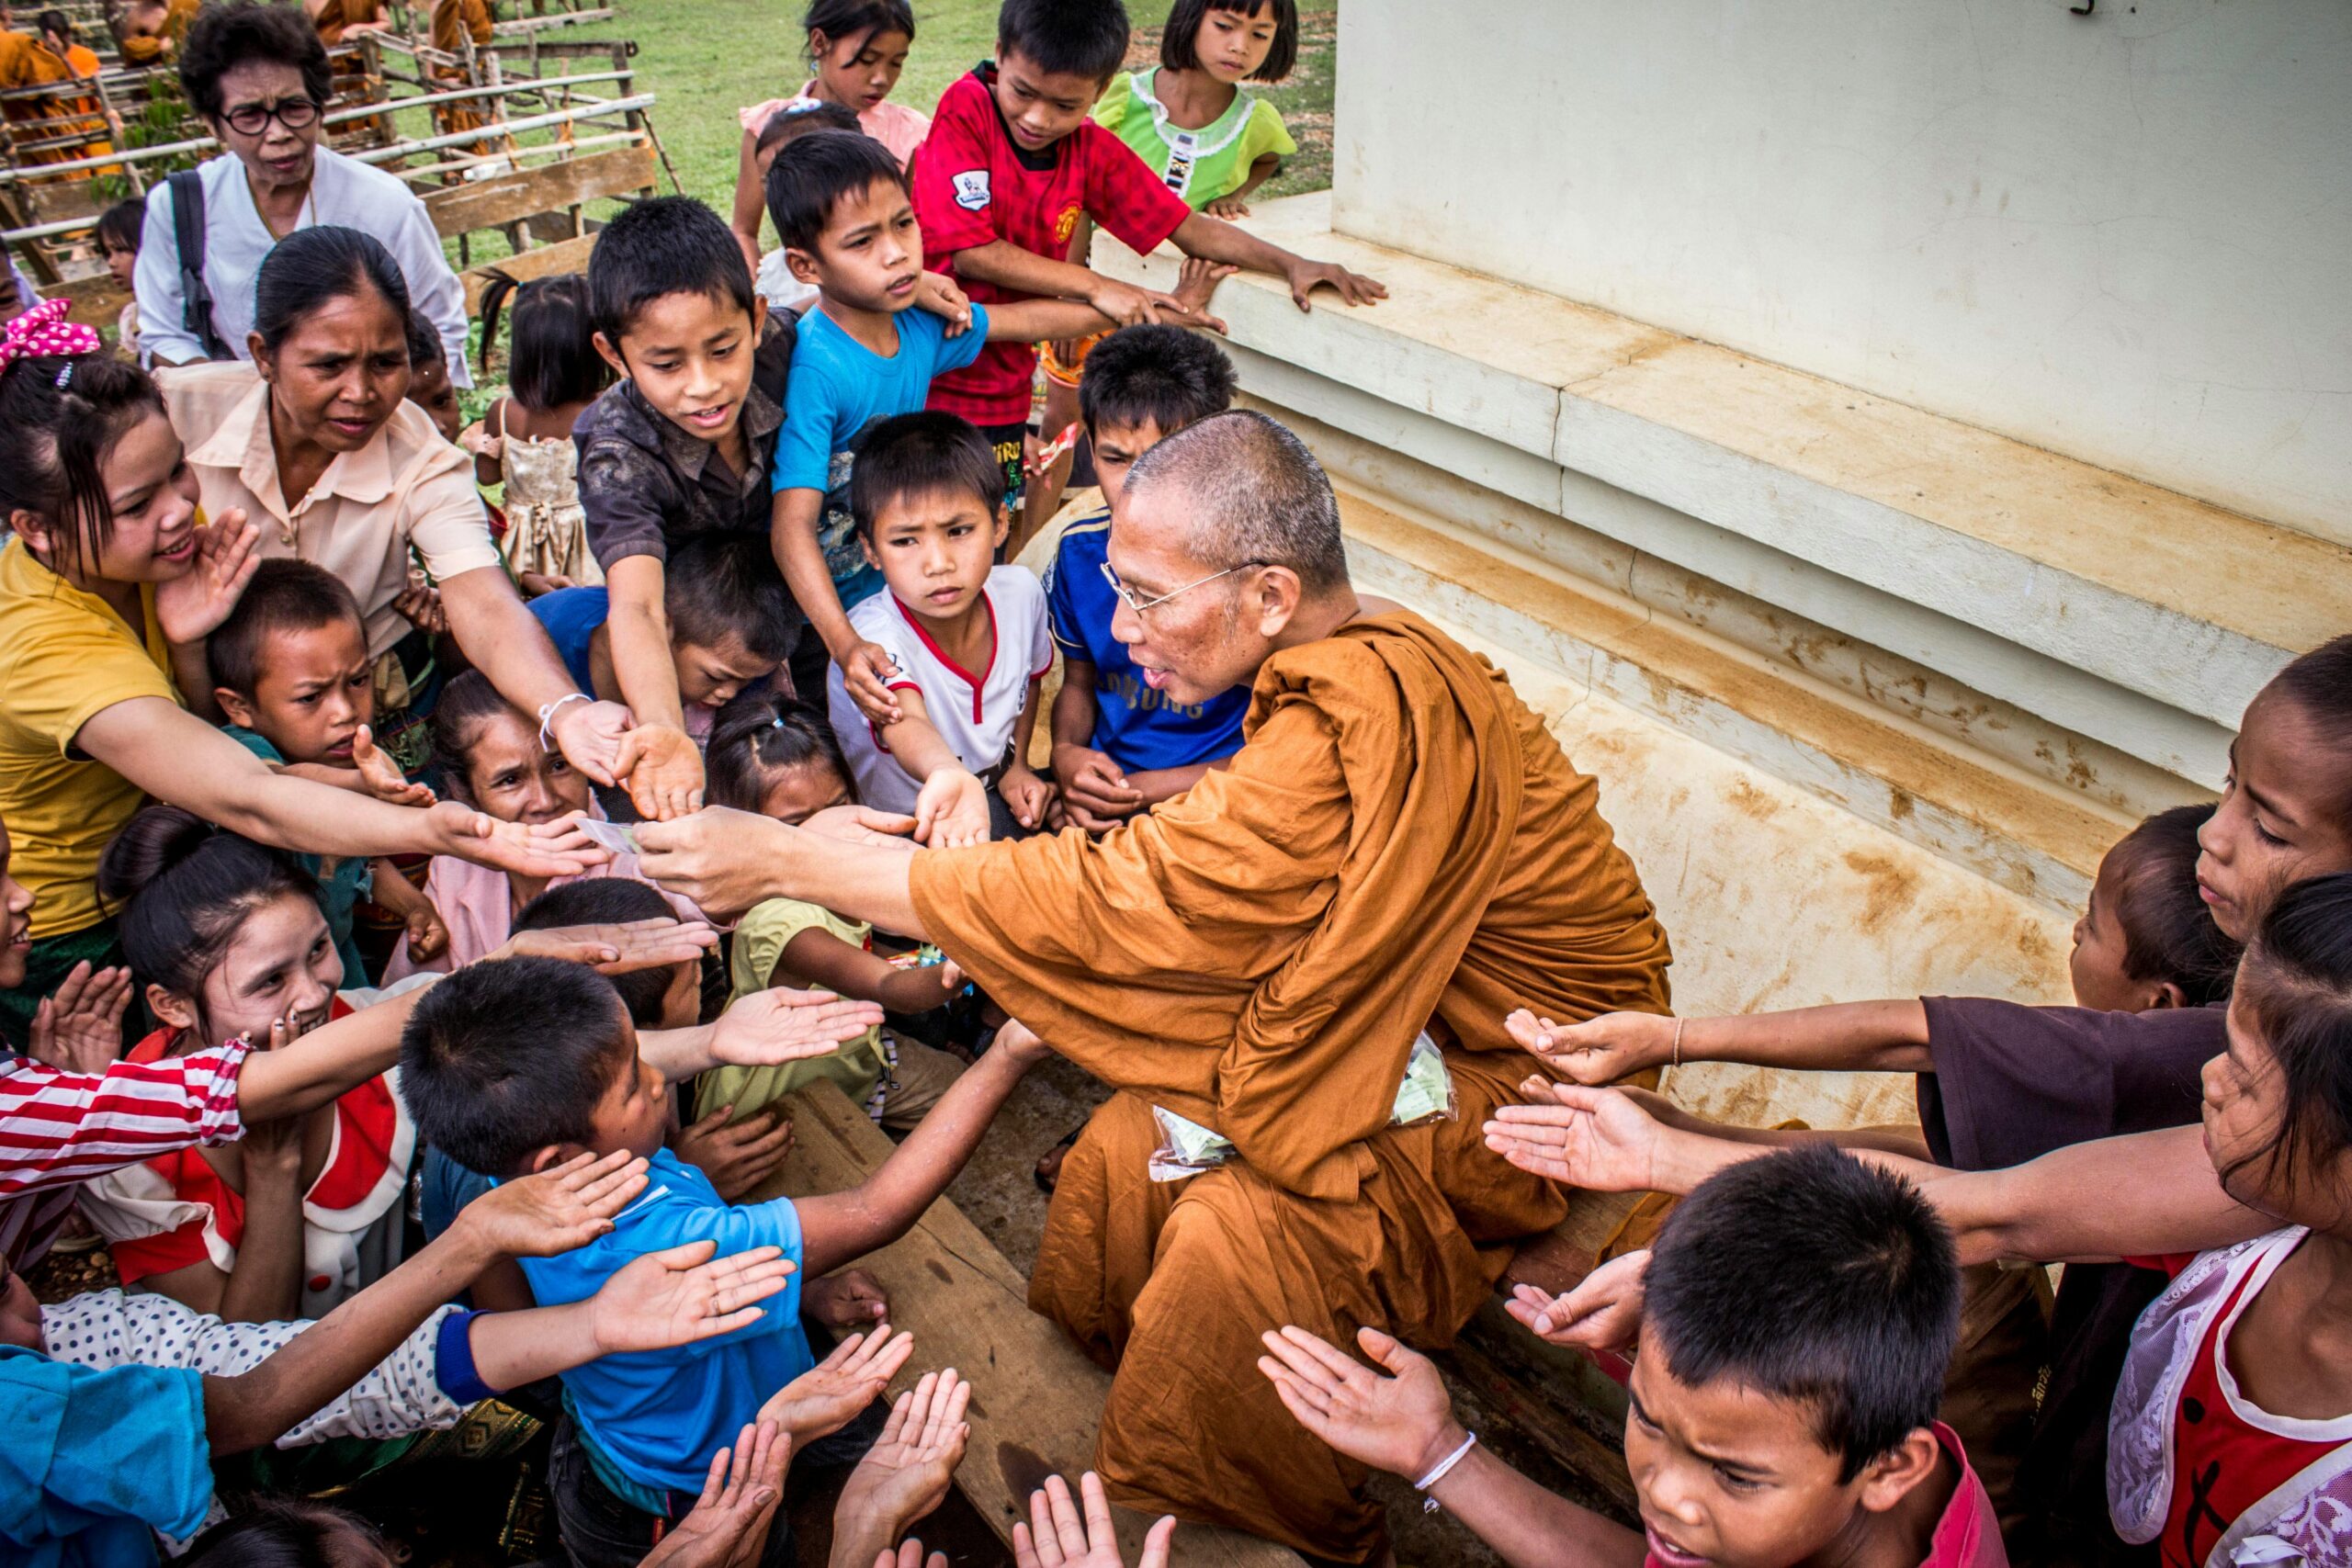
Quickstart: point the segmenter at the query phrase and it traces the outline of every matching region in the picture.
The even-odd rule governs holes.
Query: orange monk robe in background
[[[1426,1348],[1445,1346],[1491,1290],[1516,1242],[1564,1218],[1561,1192],[1484,1149],[1480,1124],[1539,1064],[1507,1039],[1502,1020],[1521,1004],[1565,1021],[1618,1010],[1666,1011],[1668,947],[1632,863],[1598,811],[1598,795],[1499,672],[1408,612],[1351,623],[1332,637],[1275,655],[1258,675],[1242,751],[1187,793],[1095,841],[1079,832],[914,857],[910,888],[925,931],[1010,1012],[1117,1089],[1065,1161],[1032,1284],[1031,1306],[1061,1323],[1116,1376],[1103,1415],[1096,1464],[1120,1502],[1243,1529],[1324,1556],[1364,1561],[1385,1535],[1365,1473],[1300,1428],[1255,1367],[1261,1331],[1294,1323],[1342,1345],[1369,1324]],[[1424,1026],[1442,1043],[1459,1107],[1456,1119],[1401,1131],[1388,1126],[1410,1046]],[[1148,1179],[1156,1104],[1217,1130],[1238,1145],[1232,1163],[1177,1184]]]
[[[464,41],[469,39],[477,51],[487,49],[493,39],[494,17],[485,0],[435,0],[431,12],[429,42],[435,50],[462,56]],[[449,134],[477,129],[487,122],[479,100],[468,100],[439,107],[435,112],[440,132]],[[469,85],[463,72],[441,70],[432,73],[435,90],[460,89]]]

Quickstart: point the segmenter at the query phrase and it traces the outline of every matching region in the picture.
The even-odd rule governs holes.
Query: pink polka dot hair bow
[[[75,356],[99,352],[104,345],[99,333],[92,327],[65,321],[70,303],[62,299],[41,302],[9,321],[0,333],[0,371],[19,359],[47,356]]]

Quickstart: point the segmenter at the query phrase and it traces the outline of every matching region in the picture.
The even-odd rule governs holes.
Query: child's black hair
[[[801,631],[802,616],[775,565],[769,541],[761,536],[709,533],[694,536],[671,553],[665,569],[664,610],[674,640],[718,649],[732,634],[755,658],[781,661],[790,655]]]
[[[2224,1181],[2259,1161],[2275,1185],[2292,1187],[2302,1174],[2323,1178],[2352,1140],[2352,874],[2336,874],[2296,882],[2280,893],[2260,922],[2245,953],[2237,982],[2239,997],[2276,1062],[2283,1085],[2284,1115],[2262,1148],[2219,1172]]]
[[[611,379],[609,366],[595,350],[586,276],[577,273],[560,274],[519,284],[503,272],[492,271],[481,299],[481,368],[485,381],[504,302],[512,295],[511,338],[507,374],[508,394],[523,408],[537,413],[595,400]]]
[[[412,315],[407,325],[407,342],[412,372],[435,366],[447,367],[447,351],[435,326],[420,315]]]
[[[464,1166],[498,1178],[522,1174],[535,1152],[552,1145],[594,1143],[597,1105],[620,1074],[635,1066],[627,1032],[628,1016],[611,980],[586,965],[550,958],[526,957],[467,965],[434,986],[419,1003],[401,1032],[400,1087],[422,1138]]]
[[[2115,915],[2124,938],[2123,972],[2133,980],[2177,985],[2185,1006],[2200,1007],[2228,998],[2240,958],[2240,945],[2220,930],[2200,897],[2197,886],[2198,832],[2216,809],[2211,804],[2179,806],[2146,818],[2108,852],[2115,870]]]
[[[358,299],[370,292],[384,299],[400,321],[404,337],[413,345],[414,318],[404,276],[397,262],[379,240],[357,230],[332,225],[298,230],[277,243],[264,259],[255,276],[254,326],[266,350],[274,354],[302,321],[332,301]]]
[[[135,253],[141,248],[144,226],[145,200],[141,196],[112,204],[97,219],[95,233],[102,253],[108,248],[126,249]]]
[[[805,766],[823,766],[845,782],[851,779],[850,770],[824,715],[808,704],[771,692],[746,693],[724,707],[714,726],[706,752],[707,800],[710,805],[759,813],[769,785],[776,776]]]
[[[1130,37],[1130,22],[1121,0],[1004,0],[998,19],[998,58],[1018,54],[1045,73],[1078,75],[1099,83],[1107,82],[1124,62]]]
[[[470,752],[483,721],[509,713],[529,723],[528,716],[505,699],[480,670],[469,670],[447,681],[437,696],[432,716],[433,764],[439,770],[452,796],[470,802]]]
[[[856,37],[863,42],[874,37],[894,32],[904,33],[911,40],[915,34],[915,17],[908,0],[810,0],[799,23],[805,36],[820,32],[831,41],[837,44]],[[812,50],[808,56],[812,66],[817,59]]]
[[[1231,408],[1237,380],[1229,358],[1204,336],[1164,322],[1123,327],[1102,339],[1089,355],[1079,389],[1081,415],[1090,432],[1107,421],[1131,425],[1152,422],[1163,436]]]
[[[2339,831],[2352,837],[2352,633],[2339,637],[2296,658],[2273,677],[2264,693],[2276,693],[2290,700],[2314,728],[2323,743],[2340,756],[2335,788],[2324,797]]]
[[[1706,1180],[1672,1212],[1656,1244],[1645,1283],[1644,1354],[1657,1353],[1676,1382],[1696,1387],[1724,1380],[1806,1407],[1819,1445],[1840,1459],[1840,1484],[1935,1418],[1958,1332],[1961,1292],[1953,1238],[1928,1201],[1910,1183],[1826,1145],[1811,1144],[1739,1164]]]
[[[898,161],[881,142],[858,131],[826,130],[794,138],[781,149],[768,169],[763,186],[768,211],[784,246],[812,255],[837,204],[843,198],[862,195],[875,184],[887,182],[903,195],[910,189]]]
[[[1161,65],[1175,72],[1201,69],[1195,40],[1209,11],[1217,10],[1252,17],[1271,8],[1277,28],[1266,59],[1248,80],[1272,83],[1283,81],[1295,66],[1298,40],[1298,22],[1295,0],[1174,0],[1162,29],[1159,54]]]
[[[185,1568],[353,1568],[369,1559],[387,1565],[392,1562],[373,1525],[353,1514],[318,1503],[281,1496],[252,1498],[234,1515],[199,1535],[178,1562]]]
[[[344,621],[361,628],[364,644],[364,616],[355,596],[342,581],[317,564],[290,558],[274,558],[261,561],[233,610],[207,640],[206,654],[215,683],[251,700],[262,673],[262,654],[269,636],[277,631],[306,631]]]
[[[185,808],[155,803],[137,811],[103,851],[96,884],[102,901],[121,908],[119,931],[126,957],[138,979],[188,999],[201,1023],[206,1021],[203,981],[221,960],[241,924],[258,908],[284,896],[316,901],[317,881],[288,854],[216,827]]]
[[[524,907],[514,919],[511,930],[520,931],[623,923],[651,919],[675,919],[676,911],[651,886],[627,876],[589,877],[548,888]],[[607,976],[639,1029],[654,1029],[662,1026],[664,1000],[672,980],[672,966],[662,966]]]
[[[673,294],[698,294],[754,314],[754,284],[741,249],[729,227],[708,206],[692,197],[656,197],[628,207],[600,232],[587,268],[591,321],[616,350],[639,312],[655,300]]]
[[[856,114],[844,106],[816,99],[798,99],[786,103],[772,113],[761,129],[755,142],[755,153],[765,154],[799,137],[823,129],[864,133]]]
[[[146,416],[166,417],[161,395],[148,373],[107,353],[75,356],[36,355],[16,359],[0,371],[0,522],[21,510],[49,525],[57,553],[69,567],[96,559],[112,536],[113,507],[101,468],[123,435]]]
[[[885,506],[910,496],[942,494],[969,495],[979,499],[992,517],[1004,502],[1007,489],[1003,468],[989,441],[967,420],[944,412],[927,411],[895,416],[874,423],[857,438],[850,483],[850,502],[855,526],[862,536],[871,538],[876,516]]]
[[[205,5],[189,26],[180,50],[179,77],[188,105],[208,119],[219,119],[225,106],[220,85],[223,75],[239,65],[252,63],[283,64],[300,72],[305,95],[323,109],[332,97],[332,78],[327,51],[316,29],[300,7],[241,0],[230,5]]]

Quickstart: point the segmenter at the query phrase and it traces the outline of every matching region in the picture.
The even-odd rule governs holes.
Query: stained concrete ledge
[[[2352,626],[2352,550],[1977,429],[1588,307],[1331,232],[1328,195],[1264,204],[1247,226],[1281,244],[1382,276],[1392,297],[1378,308],[1351,310],[1327,299],[1303,316],[1276,279],[1241,275],[1216,299],[1237,347],[1326,381],[1353,396],[1316,414],[1371,441],[1393,440],[1430,421],[1521,458],[1505,491],[1693,570],[1736,585],[1757,575],[1756,547],[2039,656],[2008,665],[1961,648],[1952,658],[1983,692],[2037,713],[2073,681],[2071,728],[2202,784],[2220,778],[2218,748],[2253,694],[2287,658]],[[1891,628],[1864,597],[1826,592],[1810,613],[1844,633],[1948,668],[1919,621]],[[1702,525],[1678,528],[1583,500],[1596,483]],[[1141,260],[1099,242],[1096,261],[1107,273],[1164,280],[1173,264],[1166,254]],[[2103,692],[2132,694],[2179,716],[2166,723],[2104,700]]]

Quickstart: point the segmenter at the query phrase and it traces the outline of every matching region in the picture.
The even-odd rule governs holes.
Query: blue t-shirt
[[[370,982],[354,936],[356,903],[372,891],[371,860],[364,856],[334,857],[333,870],[321,874],[326,857],[301,852],[294,857],[317,882],[319,901],[345,971],[345,987],[365,986]],[[285,759],[270,741],[257,732],[234,725],[223,727],[223,732],[266,762],[283,764]]]
[[[1216,761],[1232,754],[1242,745],[1241,727],[1250,705],[1250,688],[1239,684],[1199,705],[1174,704],[1144,683],[1125,645],[1111,634],[1116,598],[1104,576],[1109,522],[1108,513],[1073,522],[1063,535],[1046,582],[1053,637],[1066,657],[1093,665],[1098,714],[1091,744],[1124,770],[1142,773]]]
[[[825,314],[820,302],[801,318],[786,398],[786,420],[777,438],[772,475],[774,490],[808,489],[825,492],[818,530],[828,568],[844,610],[883,589],[882,575],[865,559],[846,501],[854,440],[876,420],[923,410],[933,377],[971,365],[985,344],[988,322],[985,308],[973,304],[969,329],[951,340],[944,318],[916,308],[898,313],[899,351],[887,359],[865,347]]]
[[[782,1292],[760,1303],[763,1316],[730,1333],[670,1349],[610,1354],[563,1373],[567,1406],[591,1443],[620,1475],[644,1487],[693,1495],[701,1490],[716,1450],[731,1444],[770,1395],[816,1364],[800,1321],[802,1237],[796,1208],[787,1198],[753,1205],[730,1205],[700,1171],[664,1149],[652,1155],[647,1190],[614,1220],[615,1230],[584,1247],[553,1258],[518,1259],[537,1303],[551,1306],[585,1299],[619,1268],[647,1254],[715,1237],[720,1258],[759,1246],[777,1246],[796,1267]]]
[[[0,1408],[7,1411],[8,1440],[0,1447],[0,1561],[39,1568],[106,1568],[155,1562],[154,1529],[184,1539],[200,1528],[213,1495],[200,1374],[192,1370],[132,1364],[103,1369],[62,1362],[20,1347],[0,1346]]]
[[[605,586],[587,586],[559,590],[529,600],[527,607],[546,630],[580,692],[594,696],[591,668],[591,646],[595,630],[605,624],[609,615],[609,592]]]

